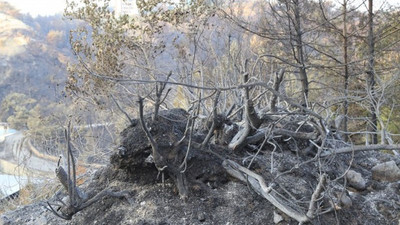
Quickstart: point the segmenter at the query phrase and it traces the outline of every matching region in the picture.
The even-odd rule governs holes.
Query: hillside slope
[[[39,100],[45,97],[48,101],[56,101],[60,96],[66,76],[66,66],[71,54],[67,47],[65,36],[68,30],[54,30],[49,27],[50,31],[46,34],[42,28],[49,25],[40,22],[47,20],[43,20],[29,18],[25,20],[35,26],[29,25],[20,19],[0,12],[0,103],[9,94],[15,92],[22,93],[32,98]],[[50,17],[46,19],[56,25],[52,28],[61,27],[56,23],[61,23],[61,17]]]
[[[251,171],[260,175],[273,190],[269,193],[276,199],[302,213],[307,212],[309,199],[314,195],[312,186],[316,185],[320,169],[326,174],[326,181],[317,206],[318,216],[310,220],[308,224],[340,224],[355,225],[398,224],[400,217],[400,184],[398,180],[400,173],[391,178],[388,170],[384,170],[385,175],[377,175],[378,168],[390,164],[398,170],[396,164],[400,164],[400,159],[392,155],[371,151],[352,153],[340,154],[316,161],[310,155],[296,154],[283,139],[277,139],[277,143],[285,147],[280,152],[269,148],[254,156],[253,166],[249,166],[249,154],[256,153],[247,147],[246,152],[233,152],[224,145],[211,144],[208,151],[192,148],[187,159],[187,169],[184,173],[189,194],[185,200],[179,197],[182,193],[172,171],[166,168],[164,184],[159,172],[148,158],[151,148],[140,125],[132,124],[121,133],[120,147],[114,151],[109,164],[93,173],[85,174],[86,182],[79,186],[85,203],[94,200],[89,206],[71,213],[71,220],[63,220],[46,209],[48,203],[52,204],[60,215],[65,215],[67,207],[60,205],[60,198],[67,202],[66,192],[61,191],[48,200],[22,207],[14,211],[4,213],[0,218],[0,222],[6,225],[31,224],[133,224],[141,225],[150,224],[168,225],[195,224],[282,224],[300,224],[275,207],[252,186],[252,177],[248,176],[248,180],[243,182],[229,176],[221,158],[229,159],[242,166],[250,167]],[[185,120],[176,120],[178,113],[182,116],[188,114],[180,109],[173,109],[160,112],[164,119],[159,118],[156,124],[151,124],[154,137],[162,147],[160,153],[171,157],[169,163],[181,160],[184,149],[171,149],[165,144],[183,135]],[[164,131],[174,129],[178,137],[168,134]],[[199,133],[193,139],[205,137]],[[270,167],[275,167],[274,172],[270,172]],[[349,174],[359,174],[354,177]]]

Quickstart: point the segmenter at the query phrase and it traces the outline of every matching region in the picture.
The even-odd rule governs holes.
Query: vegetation
[[[329,2],[285,0],[273,2],[249,1],[137,1],[140,15],[118,15],[109,8],[109,0],[100,1],[71,2],[65,12],[66,18],[84,20],[83,25],[72,31],[70,38],[72,48],[78,61],[70,66],[67,87],[69,94],[85,100],[80,105],[92,104],[100,109],[117,107],[130,123],[130,127],[135,127],[139,123],[131,118],[134,108],[138,108],[140,125],[151,148],[152,159],[159,173],[166,172],[175,182],[181,198],[188,199],[191,172],[185,172],[191,155],[203,151],[222,160],[221,164],[227,173],[249,184],[253,189],[294,220],[304,224],[336,208],[333,204],[324,211],[317,206],[322,204],[321,194],[324,188],[334,187],[335,181],[327,179],[326,161],[318,166],[318,180],[313,183],[313,192],[309,199],[307,212],[300,212],[295,202],[288,203],[269,192],[277,192],[271,184],[267,184],[263,177],[249,169],[253,161],[262,150],[273,148],[284,149],[286,142],[279,139],[283,136],[294,141],[292,152],[314,156],[308,161],[302,162],[298,166],[337,154],[350,152],[389,149],[396,155],[398,149],[396,133],[389,124],[399,122],[393,120],[393,112],[400,109],[395,97],[387,91],[399,81],[397,61],[385,60],[388,52],[386,48],[396,51],[399,42],[390,38],[399,34],[400,20],[391,21],[399,10],[374,11],[373,1],[369,0],[367,10],[363,12],[360,5],[353,5],[347,0],[336,6]],[[169,116],[159,115],[159,108],[184,107],[190,105],[185,130],[176,131],[176,137],[170,137],[164,120]],[[210,143],[213,137],[214,144],[224,146],[240,155],[241,151],[253,147],[256,152],[246,169],[223,154],[217,154]],[[138,159],[138,150],[122,145],[118,156],[113,155],[116,166],[122,168],[126,167],[125,157]],[[73,204],[65,207],[66,213],[57,216],[69,219],[82,208]],[[81,200],[72,194],[77,185],[73,181],[66,189],[72,202]],[[154,106],[151,118],[144,117],[145,99]],[[228,139],[220,138],[235,125],[237,134]],[[276,173],[272,164],[270,173],[279,177],[287,173]],[[69,178],[59,178],[61,183],[69,183]],[[197,118],[208,118],[205,124]],[[205,156],[191,156],[200,160]],[[73,162],[67,169],[74,170]],[[390,115],[382,116],[389,109]],[[131,99],[139,99],[137,104]]]
[[[2,95],[0,117],[16,129],[27,129],[44,143],[50,139],[52,147],[67,144],[68,172],[59,164],[57,168],[57,177],[68,194],[68,201],[48,202],[49,209],[62,219],[71,219],[77,213],[105,196],[130,198],[128,192],[116,192],[106,189],[88,197],[77,187],[74,156],[79,155],[90,157],[110,155],[113,168],[126,170],[128,174],[150,159],[163,177],[165,172],[174,180],[181,198],[186,200],[190,195],[189,183],[206,167],[228,174],[246,183],[286,215],[300,223],[309,222],[325,214],[349,206],[341,199],[347,188],[346,169],[330,178],[327,174],[333,170],[330,163],[339,160],[334,156],[351,152],[350,168],[355,152],[385,150],[391,154],[399,155],[400,104],[398,100],[400,77],[400,24],[399,9],[387,6],[381,7],[369,0],[357,5],[348,0],[335,4],[330,1],[296,0],[261,1],[181,1],[167,0],[137,1],[139,15],[118,15],[110,6],[110,0],[69,1],[64,17],[74,22],[39,28],[47,45],[64,52],[65,48],[66,28],[71,29],[68,36],[73,57],[68,63],[65,93],[43,103],[38,101],[39,91],[36,95],[13,91]],[[316,166],[311,172],[314,176],[302,201],[295,198],[279,183],[279,179],[308,164]],[[301,161],[282,172],[274,164],[274,151],[290,151]],[[256,157],[263,154],[270,156],[269,176],[274,177],[271,182],[254,170]],[[63,80],[58,72],[48,71],[43,79],[51,86]],[[115,125],[102,133],[94,129],[87,131],[85,125],[94,123]],[[111,145],[117,142],[115,130],[124,128],[118,152],[110,152]],[[64,133],[66,140],[62,140],[62,125],[72,120],[77,124]],[[40,19],[25,18],[26,23],[33,27]],[[323,195],[324,190],[341,190],[339,197],[331,193]],[[8,6],[3,9],[16,16],[22,17]],[[216,166],[204,165],[212,157]],[[57,62],[64,65],[63,57],[57,56]],[[242,164],[231,159],[236,157],[244,160]],[[283,194],[293,197],[291,201],[284,199]],[[56,106],[56,101],[65,102],[64,106]],[[10,76],[8,82],[17,80],[16,76]],[[217,152],[222,147],[226,152]],[[244,156],[249,151],[252,157]]]
[[[147,96],[154,103],[155,97],[152,90],[143,93],[141,86],[163,81],[172,70],[171,83],[178,83],[165,102],[169,107],[180,102],[184,106],[196,100],[199,93],[202,97],[210,95],[213,91],[203,87],[214,89],[227,89],[243,82],[242,73],[249,73],[250,83],[266,83],[274,81],[276,72],[283,68],[284,72],[279,91],[286,97],[300,101],[302,105],[315,111],[329,121],[333,121],[337,118],[344,118],[339,128],[344,138],[356,143],[378,143],[385,143],[386,138],[382,131],[396,141],[397,122],[393,117],[399,109],[391,88],[398,82],[398,58],[392,56],[398,47],[399,23],[396,9],[371,5],[374,14],[366,10],[365,5],[352,5],[347,0],[338,5],[322,1],[278,1],[274,3],[231,1],[214,2],[210,1],[196,1],[186,4],[164,1],[138,2],[140,15],[117,15],[108,7],[109,1],[84,1],[84,5],[70,4],[66,11],[67,18],[84,20],[85,24],[72,32],[71,44],[79,62],[70,67],[68,86],[69,93],[79,93],[93,104],[107,108],[115,104],[109,99],[112,94],[130,113],[136,95]],[[233,104],[242,105],[241,91],[233,88],[223,94],[220,111],[226,110]],[[258,109],[269,107],[267,99],[272,95],[261,88],[254,88],[251,95],[259,98]],[[204,104],[202,109],[203,113],[212,111],[212,104]],[[371,132],[375,133],[373,140],[368,138]]]

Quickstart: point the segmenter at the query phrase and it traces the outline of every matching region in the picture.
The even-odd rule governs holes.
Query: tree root
[[[284,199],[278,195],[274,194],[276,192],[271,185],[267,185],[264,179],[259,175],[246,168],[241,166],[235,162],[231,160],[223,160],[223,166],[230,175],[240,180],[249,184],[252,188],[285,214],[299,222],[301,224],[308,222],[316,216],[316,204],[321,193],[326,179],[326,175],[322,175],[316,189],[313,194],[309,205],[309,209],[307,213],[302,212],[302,210],[295,204]]]

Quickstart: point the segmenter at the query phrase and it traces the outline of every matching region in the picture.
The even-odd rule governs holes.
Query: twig
[[[158,115],[159,110],[160,106],[165,100],[171,90],[172,89],[168,89],[167,93],[165,95],[161,100],[161,98],[163,91],[164,91],[168,81],[172,74],[172,71],[167,75],[166,82],[160,82],[156,83],[156,97],[154,109],[154,112],[152,120],[155,121]]]
[[[54,212],[52,213],[56,215],[56,216],[65,220],[70,220],[72,219],[72,215],[68,215],[68,216],[60,214],[55,210],[54,209],[48,201],[47,203],[51,212]]]
[[[259,147],[256,153],[252,158],[248,166],[246,167],[250,169],[251,166],[255,159],[258,155],[264,146],[266,142],[267,143],[269,141],[272,129],[273,128],[275,124],[271,124],[271,129],[269,129],[269,132],[264,135],[264,139],[262,143]]]
[[[279,92],[280,86],[282,82],[284,75],[285,70],[284,69],[280,69],[277,73],[276,71],[274,85],[273,87],[276,92]],[[273,95],[270,105],[271,105],[271,112],[276,112],[277,110],[276,105],[278,97],[277,95]]]
[[[199,113],[201,101],[199,100],[198,105],[197,108],[197,115],[192,115],[194,114],[196,110],[193,110],[191,117],[188,121],[187,126],[185,130],[184,136],[182,138],[178,143],[179,143],[177,146],[181,144],[186,137],[188,131],[189,133],[189,139],[186,153],[184,159],[182,163],[179,167],[181,170],[182,168],[184,169],[179,172],[183,173],[186,171],[187,167],[187,159],[189,155],[190,149],[191,151],[192,141],[192,135],[194,128],[195,120],[197,117]],[[199,96],[199,99],[201,98],[201,93]],[[189,127],[190,124],[190,129]]]
[[[306,214],[307,217],[310,218],[314,218],[316,214],[316,204],[322,191],[322,189],[325,183],[326,179],[326,174],[321,174],[319,182],[313,194],[312,195],[308,210]]]
[[[206,146],[211,138],[216,127],[217,119],[217,110],[218,100],[221,92],[219,91],[218,90],[214,100],[213,111],[213,121],[208,133],[206,137],[203,141],[201,145],[202,148]]]
[[[131,125],[134,125],[135,123],[130,117],[126,111],[125,112],[116,100],[112,94],[110,94],[110,96],[114,102],[117,106],[120,111],[126,116],[129,121],[130,121]]]
[[[232,104],[228,111],[227,112],[226,111],[225,118],[228,118],[233,111],[236,106],[235,104]]]

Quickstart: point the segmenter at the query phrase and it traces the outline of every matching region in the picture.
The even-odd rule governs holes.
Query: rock
[[[344,208],[350,208],[352,205],[352,201],[347,192],[344,193],[340,195],[340,199],[339,199],[341,207]]]
[[[366,187],[366,182],[364,178],[363,178],[361,174],[353,170],[349,170],[347,174],[346,173],[346,177],[348,181],[350,186],[358,190],[364,190]]]
[[[198,221],[200,222],[204,222],[206,219],[205,214],[203,213],[199,213],[197,216]]]
[[[372,177],[374,180],[381,181],[385,181],[394,182],[400,180],[400,169],[399,169],[394,161],[389,161],[387,162],[378,164],[372,168]]]
[[[48,224],[48,221],[44,215],[40,215],[42,216],[38,216],[40,217],[36,219],[35,224],[42,224],[43,225]]]
[[[5,216],[1,216],[0,219],[0,224],[5,225],[10,224],[11,223],[9,219]]]
[[[277,224],[281,222],[282,220],[283,222],[283,217],[277,213],[276,212],[275,210],[273,213],[273,219],[275,224]]]

